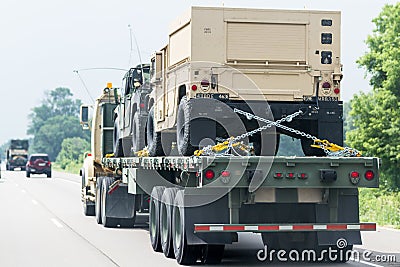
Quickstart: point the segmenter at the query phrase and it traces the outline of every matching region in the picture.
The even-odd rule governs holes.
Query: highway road
[[[93,217],[87,217],[83,215],[80,199],[80,176],[56,172],[53,172],[53,179],[38,175],[28,179],[22,171],[8,172],[3,170],[0,182],[0,267],[30,267],[45,267],[114,266],[178,266],[175,260],[165,258],[163,254],[153,252],[149,241],[147,217],[143,216],[139,219],[142,223],[133,229],[108,229],[98,225]],[[312,264],[312,266],[400,266],[400,231],[380,228],[377,232],[363,233],[364,245],[355,247],[357,251],[371,250],[373,254],[369,257],[371,261],[361,258],[360,262],[350,261],[345,264]],[[256,256],[258,251],[263,248],[260,236],[253,234],[244,234],[239,236],[239,243],[227,246],[225,252],[225,256],[220,266],[309,266],[309,263],[270,263],[258,261]],[[391,256],[396,257],[397,262],[379,262],[383,260],[393,260]]]

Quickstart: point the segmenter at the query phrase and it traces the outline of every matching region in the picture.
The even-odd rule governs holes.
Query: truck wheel
[[[180,154],[184,156],[191,156],[197,148],[191,145],[190,140],[190,130],[191,126],[190,115],[190,106],[186,96],[181,99],[178,109],[177,118],[177,147]]]
[[[221,261],[223,257],[225,245],[205,245],[202,252],[201,262],[204,264],[213,264],[211,265],[219,264]]]
[[[156,132],[154,126],[155,122],[154,115],[154,107],[152,107],[150,111],[148,116],[146,128],[146,132],[147,148],[150,155],[151,156],[163,156],[164,154],[162,146],[161,137],[161,132]]]
[[[102,182],[105,177],[97,177],[96,181],[96,185],[95,208],[95,214],[97,223],[100,224],[102,223],[101,204],[101,202]]]
[[[107,214],[107,203],[109,199],[109,196],[108,191],[112,181],[112,178],[108,177],[105,177],[102,182],[101,199],[101,215],[102,219],[101,219],[103,226],[109,228],[113,228],[117,227],[119,220],[118,218],[108,217]]]
[[[87,216],[94,216],[95,214],[95,206],[93,202],[86,200],[84,200],[83,205],[84,215]]]
[[[140,121],[139,112],[136,112],[133,119],[133,125],[132,144],[132,152],[137,152],[144,148],[145,144],[145,136],[144,138],[145,133],[144,126],[142,122]]]
[[[114,121],[113,140],[113,152],[115,157],[120,157],[124,156],[123,152],[122,139],[120,139],[120,132],[118,122],[118,118]]]
[[[157,186],[155,187],[154,187],[151,193],[150,201],[149,218],[149,225],[150,239],[153,250],[157,252],[161,252],[162,251],[160,234],[160,204],[163,193],[166,187],[162,186]]]
[[[166,257],[171,258],[174,256],[173,244],[172,239],[172,217],[173,205],[175,198],[176,194],[178,190],[177,188],[166,188],[162,196],[160,210],[160,227],[161,245],[163,253]]]
[[[184,214],[185,210],[184,205],[184,190],[179,190],[176,195],[173,208],[172,233],[174,252],[175,257],[178,263],[182,265],[190,265],[195,264],[198,258],[200,258],[201,252],[201,246],[197,245],[187,245],[186,230],[185,219]]]

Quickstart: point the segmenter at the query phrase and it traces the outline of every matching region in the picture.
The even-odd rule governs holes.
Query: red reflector
[[[302,179],[307,179],[307,174],[303,173],[300,175],[301,180]]]
[[[275,178],[282,178],[283,176],[283,174],[281,173],[275,173]]]
[[[293,179],[295,177],[294,173],[288,173],[287,176],[288,178]]]
[[[213,170],[206,170],[205,175],[206,179],[213,179],[215,176],[215,174]]]
[[[192,85],[191,89],[193,90],[191,91],[196,91],[197,89],[197,85]]]
[[[369,181],[373,180],[375,176],[373,171],[370,170],[365,173],[365,178]]]
[[[335,88],[334,91],[335,94],[339,94],[340,93],[340,89],[339,88]]]
[[[347,225],[343,224],[345,225],[327,225],[327,230],[347,230]]]
[[[361,224],[360,226],[360,230],[367,230],[376,231],[376,224]]]
[[[195,231],[210,231],[210,227],[208,226],[195,226]]]
[[[354,171],[350,173],[351,178],[359,178],[360,174],[358,172]]]
[[[327,89],[331,88],[331,84],[328,82],[324,82],[322,86],[322,88]]]
[[[229,177],[230,176],[230,172],[228,171],[222,171],[221,176],[224,177]]]
[[[244,231],[245,229],[245,227],[243,226],[224,226],[223,229],[225,231]]]
[[[279,230],[279,226],[277,225],[269,226],[265,226],[266,225],[262,226],[259,226],[258,229],[260,231],[277,231]]]
[[[202,80],[201,82],[201,86],[204,87],[209,87],[210,83],[209,81],[205,79],[206,80]]]
[[[301,231],[302,230],[313,230],[313,225],[293,225],[293,230]]]
[[[93,155],[90,153],[86,155],[89,157],[91,157]]]

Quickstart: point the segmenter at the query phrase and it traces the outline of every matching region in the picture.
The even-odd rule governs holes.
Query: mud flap
[[[131,194],[128,194],[128,187],[125,185],[120,185],[119,188],[112,192],[109,196],[107,200],[106,207],[106,216],[114,218],[133,218],[135,214],[135,195]]]

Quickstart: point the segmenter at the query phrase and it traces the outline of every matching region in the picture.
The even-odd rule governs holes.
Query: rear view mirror
[[[80,108],[80,123],[83,129],[85,130],[89,129],[89,107],[84,105],[83,104]]]

